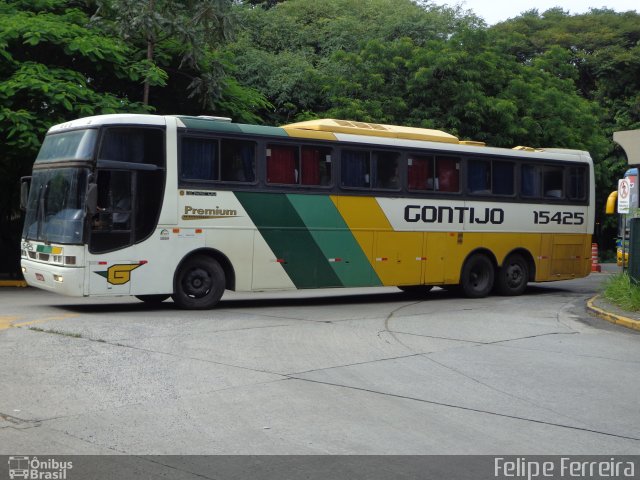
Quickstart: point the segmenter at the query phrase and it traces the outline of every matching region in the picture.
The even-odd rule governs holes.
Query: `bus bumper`
[[[85,273],[85,269],[81,267],[67,267],[41,263],[22,258],[21,263],[24,278],[28,285],[60,294],[70,296],[83,296],[84,292],[83,289]]]

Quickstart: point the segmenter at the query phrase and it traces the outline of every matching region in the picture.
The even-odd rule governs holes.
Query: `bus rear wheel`
[[[174,292],[172,297],[177,306],[184,309],[193,309],[198,310],[209,309],[217,304],[225,290],[225,277],[223,269],[215,259],[204,255],[197,255],[186,260],[179,268],[174,281]]]
[[[482,298],[487,296],[491,291],[493,287],[495,275],[493,264],[487,256],[482,254],[474,254],[466,260],[461,273],[460,287],[465,296],[472,298]]]
[[[522,294],[527,286],[529,275],[529,269],[526,261],[520,254],[512,254],[507,257],[498,272],[496,284],[497,290],[501,295],[512,296]]]

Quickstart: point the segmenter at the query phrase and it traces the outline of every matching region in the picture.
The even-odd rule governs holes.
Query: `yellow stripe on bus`
[[[424,234],[420,232],[395,232],[378,203],[374,197],[331,196],[332,200],[376,273],[384,285],[415,285],[423,283],[423,262]]]
[[[478,249],[485,249],[492,253],[498,266],[515,247],[530,253],[535,265],[535,280],[544,281],[587,275],[583,271],[589,260],[577,263],[574,257],[585,255],[590,236],[582,234],[561,235],[557,234],[490,232],[395,232],[375,197],[333,196],[330,197],[381,281],[385,285],[449,284],[458,282],[462,264],[469,254]]]

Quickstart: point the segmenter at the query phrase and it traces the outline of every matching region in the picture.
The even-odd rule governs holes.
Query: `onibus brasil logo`
[[[73,469],[73,462],[69,461],[59,461],[49,457],[45,460],[41,460],[37,457],[21,456],[9,456],[8,462],[9,476],[11,480],[20,478],[24,479],[41,480],[67,480],[67,471]]]

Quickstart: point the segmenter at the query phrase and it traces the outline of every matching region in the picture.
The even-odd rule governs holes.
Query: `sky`
[[[522,12],[535,8],[541,13],[550,8],[560,7],[572,14],[585,13],[591,8],[601,8],[605,7],[620,12],[631,10],[639,10],[637,0],[571,0],[565,1],[553,0],[430,0],[433,4],[454,6],[459,5],[466,10],[471,10],[477,15],[481,17],[490,25],[518,16]]]

